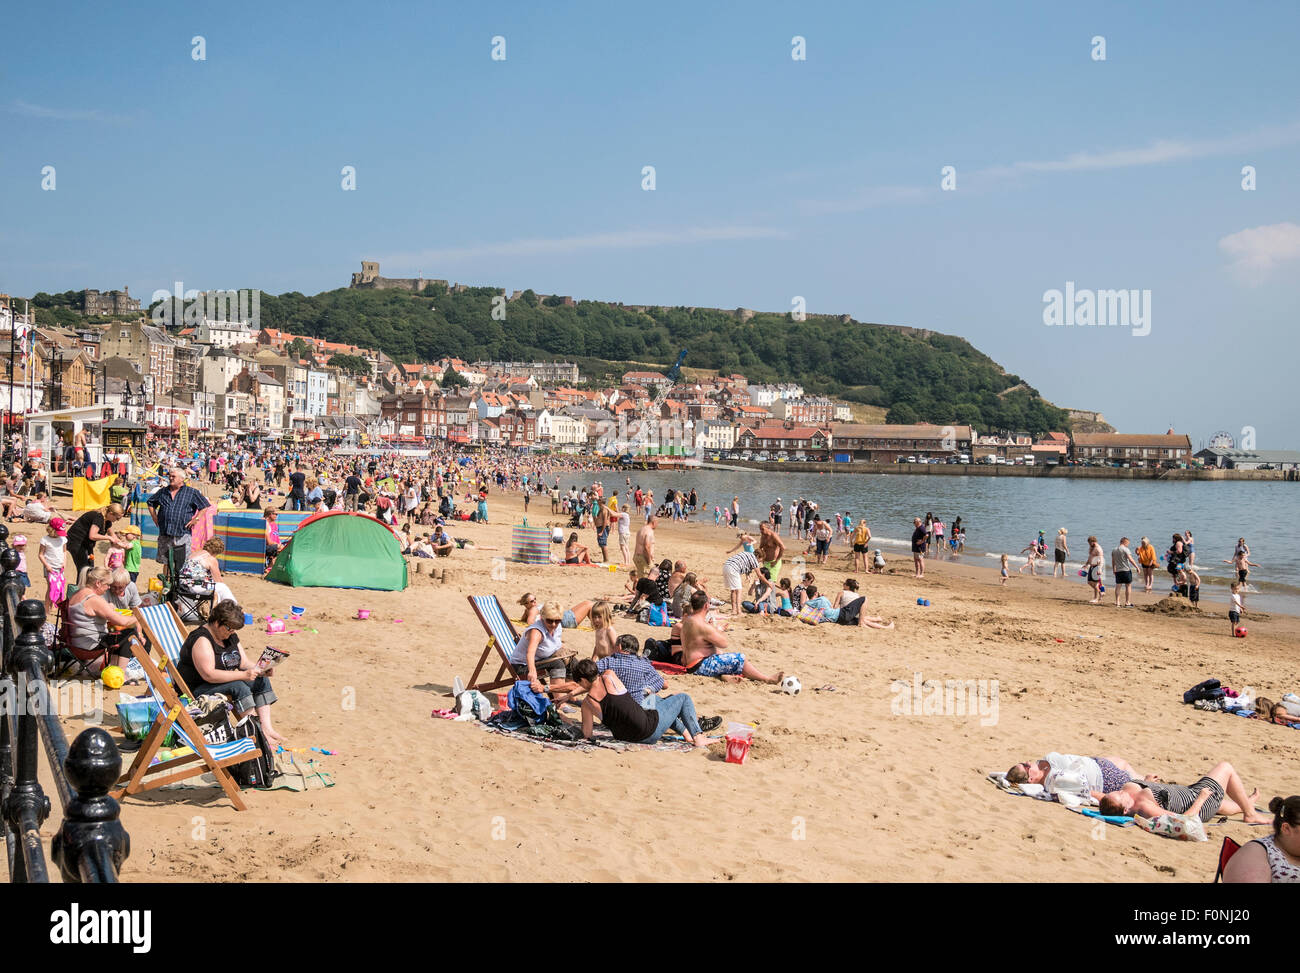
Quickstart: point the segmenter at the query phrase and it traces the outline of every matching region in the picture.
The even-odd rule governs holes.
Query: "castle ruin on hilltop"
[[[418,278],[384,278],[379,273],[380,267],[377,261],[363,261],[361,273],[352,273],[350,287],[354,289],[397,289],[420,293],[427,284],[439,284],[446,287],[449,282],[445,280]]]

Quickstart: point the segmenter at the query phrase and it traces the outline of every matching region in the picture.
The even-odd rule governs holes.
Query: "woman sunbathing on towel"
[[[1006,775],[1007,782],[1014,784],[1030,783],[1042,785],[1048,793],[1053,793],[1060,789],[1078,793],[1099,791],[1104,792],[1117,791],[1130,781],[1142,776],[1127,761],[1118,756],[1088,757],[1053,752],[1037,760],[1022,762],[1010,768]],[[1154,776],[1148,780],[1158,781]]]
[[[1254,800],[1258,795],[1257,789],[1247,795],[1243,782],[1231,764],[1224,762],[1217,765],[1207,774],[1188,786],[1146,781],[1130,781],[1117,791],[1106,793],[1095,792],[1101,813],[1111,815],[1139,815],[1152,819],[1166,812],[1195,816],[1207,823],[1216,813],[1230,815],[1241,813],[1246,824],[1268,823],[1271,819],[1254,808]]]

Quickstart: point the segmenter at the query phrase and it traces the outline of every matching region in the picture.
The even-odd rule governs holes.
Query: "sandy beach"
[[[261,623],[240,633],[246,646],[276,644],[293,654],[276,676],[276,726],[294,746],[337,750],[321,760],[337,786],[299,793],[246,791],[249,811],[237,813],[217,788],[156,791],[124,800],[121,818],[132,839],[123,881],[499,881],[503,880],[870,881],[1210,881],[1223,834],[1245,841],[1261,832],[1239,822],[1211,828],[1209,843],[1177,843],[1136,829],[1097,825],[1059,805],[1003,794],[984,775],[1049,751],[1125,757],[1140,771],[1187,784],[1220,760],[1230,760],[1261,799],[1296,793],[1300,734],[1281,726],[1193,710],[1181,702],[1181,692],[1208,676],[1276,698],[1293,688],[1297,618],[1247,614],[1248,638],[1230,639],[1225,606],[1203,600],[1200,611],[1159,609],[1157,595],[1135,594],[1139,609],[1089,606],[1081,581],[1016,576],[1002,589],[993,570],[931,561],[924,581],[913,580],[910,556],[887,553],[889,574],[859,577],[872,611],[897,621],[896,631],[878,631],[745,616],[734,621],[730,637],[760,669],[797,675],[805,688],[794,698],[770,686],[685,676],[669,677],[668,690],[691,692],[700,713],[758,725],[747,764],[726,764],[721,740],[704,753],[560,751],[433,717],[456,675],[468,680],[486,640],[465,596],[493,592],[511,612],[525,590],[568,605],[602,595],[620,598],[626,575],[601,568],[521,565],[509,562],[510,525],[523,513],[519,497],[493,494],[489,525],[457,524],[451,533],[499,549],[458,551],[447,561],[421,561],[449,571],[445,582],[412,570],[410,588],[400,593],[284,588],[250,576],[229,576],[241,604],[257,616],[306,607],[300,635],[267,637]],[[997,680],[997,716],[897,714],[895,680]],[[660,524],[656,550],[712,579],[711,590],[722,595],[722,554],[735,537],[709,523]],[[830,566],[811,566],[821,588],[833,594],[850,572],[839,543]],[[589,655],[593,634],[566,629],[565,644]],[[616,628],[643,638],[663,631],[619,619]],[[563,521],[534,502],[531,524]],[[353,619],[359,606],[374,612],[368,622]],[[84,724],[68,719],[69,739]],[[58,808],[42,832],[57,828]]]

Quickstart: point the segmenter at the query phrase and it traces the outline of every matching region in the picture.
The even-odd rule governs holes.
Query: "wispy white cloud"
[[[128,116],[114,114],[95,109],[76,109],[54,108],[38,105],[16,99],[6,110],[27,117],[61,121],[87,121],[111,124],[122,124],[134,120]]]
[[[968,170],[957,165],[958,184],[964,188],[984,188],[994,181],[1035,174],[1049,174],[1131,168],[1236,154],[1240,155],[1300,143],[1300,121],[1224,138],[1195,140],[1159,139],[1144,146],[1120,148],[1103,151],[1079,151],[1055,159],[1025,160]],[[850,213],[883,206],[931,201],[940,194],[939,165],[935,164],[933,183],[924,186],[890,185],[866,187],[836,198],[801,201],[801,207],[808,213]]]
[[[1300,261],[1300,225],[1289,221],[1275,224],[1248,228],[1225,236],[1218,241],[1219,250],[1229,261],[1229,270],[1242,282],[1248,285],[1260,284],[1278,265],[1292,261]]]
[[[1262,150],[1300,142],[1300,123],[1292,123],[1225,138],[1196,140],[1160,139],[1142,147],[1122,148],[1099,152],[1084,151],[1073,153],[1061,158],[1035,161],[1020,161],[977,170],[973,176],[1005,177],[1031,173],[1048,173],[1114,169],[1156,165],[1172,162]]]
[[[867,187],[841,198],[806,200],[800,204],[802,210],[808,214],[857,212],[882,206],[920,202],[933,198],[939,191],[937,176],[935,184],[932,188],[901,185],[890,185]]]
[[[563,254],[595,249],[633,249],[685,245],[710,242],[778,239],[788,237],[787,231],[769,227],[742,226],[712,226],[649,230],[630,230],[552,238],[527,238],[505,241],[391,254],[381,257],[384,263],[407,267],[423,266],[485,257],[540,256]]]

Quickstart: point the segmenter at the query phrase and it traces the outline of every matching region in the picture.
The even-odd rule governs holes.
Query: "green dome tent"
[[[386,590],[403,590],[407,585],[407,565],[396,536],[384,523],[366,515],[332,510],[308,518],[299,525],[287,546],[277,557],[267,578],[271,581],[297,587],[323,587]]]

